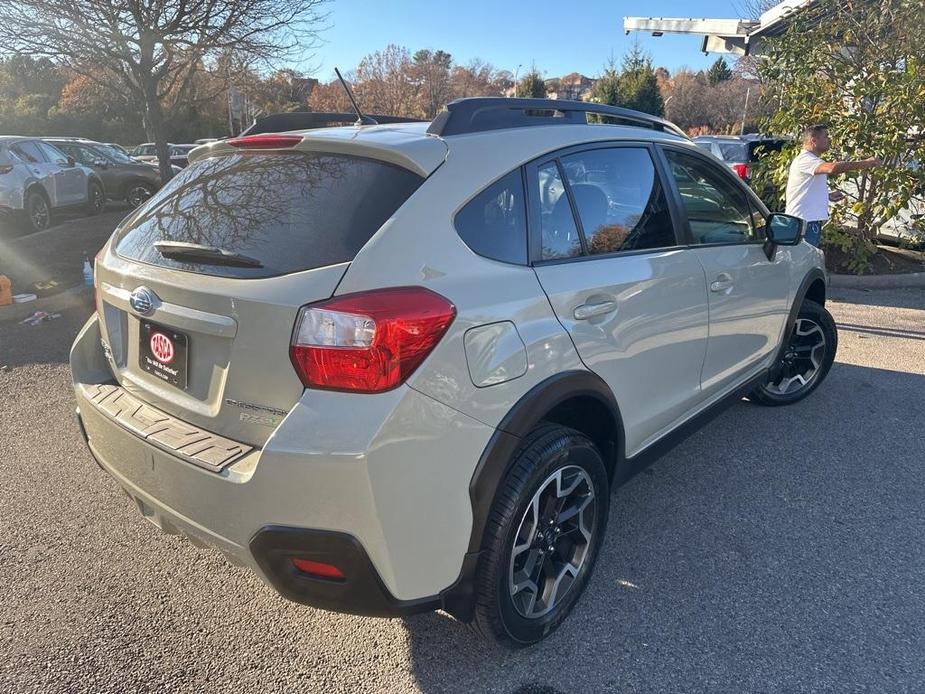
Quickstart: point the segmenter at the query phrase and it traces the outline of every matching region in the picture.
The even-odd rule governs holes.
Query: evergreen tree
[[[723,57],[719,57],[712,65],[707,73],[708,82],[711,86],[715,86],[721,82],[726,81],[732,78],[733,73]]]
[[[519,97],[534,98],[546,98],[545,82],[539,72],[534,67],[530,72],[521,79],[518,84],[515,91],[515,96]]]

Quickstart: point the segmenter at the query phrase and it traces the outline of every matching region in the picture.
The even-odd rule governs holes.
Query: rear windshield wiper
[[[197,261],[204,264],[260,268],[264,267],[262,262],[254,258],[242,254],[229,251],[216,247],[186,242],[172,241],[158,241],[153,244],[163,257],[180,260]]]

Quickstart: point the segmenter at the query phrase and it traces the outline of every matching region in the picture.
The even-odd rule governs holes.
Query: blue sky
[[[717,55],[705,56],[699,51],[700,39],[694,36],[668,35],[657,38],[644,34],[625,35],[622,29],[623,16],[692,17],[738,17],[742,3],[731,0],[658,0],[553,2],[549,0],[466,0],[462,2],[395,0],[333,0],[328,6],[330,28],[321,35],[323,42],[307,66],[318,67],[312,74],[325,81],[334,77],[334,66],[344,71],[354,69],[362,57],[393,42],[414,51],[421,48],[443,49],[451,53],[455,61],[463,64],[476,57],[513,72],[520,65],[521,76],[534,63],[549,78],[577,71],[589,76],[597,76],[612,53],[618,60],[637,35],[642,47],[652,55],[654,64],[673,70],[684,65],[698,70],[715,61]]]

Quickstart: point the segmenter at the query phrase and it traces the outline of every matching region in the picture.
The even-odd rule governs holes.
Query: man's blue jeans
[[[823,221],[810,221],[806,223],[804,238],[807,242],[815,247],[819,247],[821,241]]]

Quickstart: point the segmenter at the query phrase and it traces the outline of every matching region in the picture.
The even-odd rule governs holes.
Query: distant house
[[[552,99],[575,100],[587,100],[596,81],[595,79],[588,77],[576,72],[574,72],[559,78],[547,81],[547,96]]]

